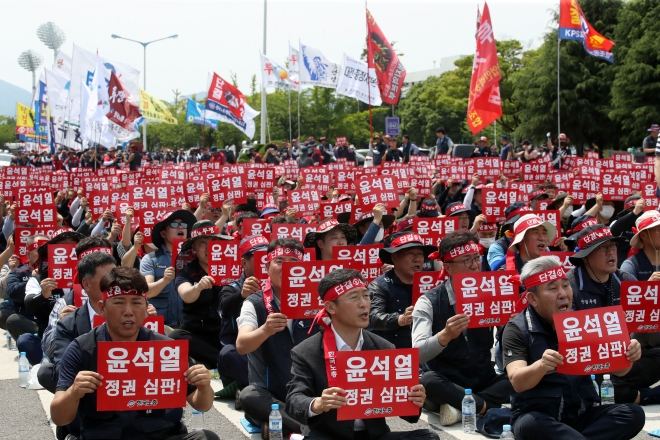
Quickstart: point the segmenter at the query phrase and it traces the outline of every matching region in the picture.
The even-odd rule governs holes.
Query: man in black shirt
[[[660,126],[657,124],[653,124],[647,131],[651,133],[644,139],[642,148],[645,156],[650,157],[654,157],[656,154],[656,150],[658,138],[658,135],[660,131]]]
[[[402,161],[402,156],[401,151],[399,151],[396,145],[396,140],[389,138],[389,134],[384,137],[389,140],[389,149],[386,151],[384,159],[385,161],[400,162]]]
[[[129,164],[130,171],[135,171],[141,166],[142,158],[142,154],[138,150],[139,147],[136,144],[131,147],[131,153],[128,158],[125,159],[125,162]]]
[[[564,363],[564,357],[558,353],[558,340],[553,321],[553,314],[572,311],[573,292],[558,257],[540,257],[528,262],[523,268],[520,278],[527,291],[528,306],[505,327],[503,339],[504,364],[514,390],[511,395],[512,424],[515,438],[519,440],[583,439],[618,440],[632,439],[643,428],[645,419],[644,411],[636,404],[610,404],[595,406],[600,400],[589,375],[577,376],[558,373],[555,368]],[[632,339],[625,355],[630,362],[640,360],[641,347],[638,341]],[[633,366],[610,373],[616,376],[626,376]]]

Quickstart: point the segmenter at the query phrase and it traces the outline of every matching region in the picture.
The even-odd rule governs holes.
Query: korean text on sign
[[[631,331],[636,332],[656,332],[660,326],[660,306],[658,303],[660,281],[623,281],[621,284],[621,306],[625,312],[626,320]]]
[[[98,342],[97,372],[104,377],[102,386],[97,389],[97,410],[102,411],[117,411],[148,410],[185,407],[186,403],[187,385],[183,374],[188,368],[188,340],[166,340],[164,341],[117,342]]]
[[[348,420],[419,415],[419,408],[408,400],[408,394],[413,386],[419,384],[419,362],[417,349],[398,349],[394,350],[371,350],[355,352],[346,352],[342,351],[336,353],[336,370],[337,386],[346,391],[346,405],[337,410],[337,421]]]
[[[318,293],[318,285],[321,279],[333,271],[344,268],[345,262],[334,260],[329,260],[325,261],[297,262],[286,262],[282,263],[281,307],[281,313],[285,314],[288,319],[297,319],[314,318],[317,313],[323,308],[323,304]]]
[[[77,258],[75,250],[76,244],[50,244],[48,247],[48,269],[49,277],[53,279],[57,282],[57,288],[61,289],[66,288],[72,288],[74,283],[78,281],[73,279],[74,273],[77,267]]]
[[[359,203],[363,210],[370,210],[377,204],[384,204],[391,208],[397,208],[399,205],[399,193],[397,179],[395,176],[363,176],[357,183],[357,194]]]
[[[514,311],[515,304],[518,299],[518,289],[509,281],[509,277],[516,275],[517,271],[500,271],[496,272],[486,272],[459,274],[454,276],[453,283],[456,300],[456,314],[465,314],[471,318],[468,328],[475,328],[488,327],[506,324]]]
[[[227,240],[209,241],[207,245],[208,259],[208,275],[214,278],[214,286],[225,285],[240,278],[241,269],[240,260],[238,256],[238,252],[239,240]]]
[[[415,272],[413,275],[413,281],[412,304],[415,305],[418,299],[422,296],[428,291],[436,287],[442,283],[439,277],[439,271],[433,271],[431,272]]]
[[[487,218],[488,222],[496,223],[505,219],[504,210],[518,200],[518,191],[510,189],[484,188],[482,191],[482,198],[483,208],[482,212]]]
[[[564,364],[557,367],[557,373],[573,375],[585,375],[610,372],[631,366],[626,357],[626,353],[630,340],[624,312],[621,306],[612,306],[586,310],[554,314],[553,316],[559,343],[559,352],[564,358]]]
[[[383,245],[381,244],[375,244],[371,245],[343,246],[333,246],[332,253],[333,259],[345,261],[347,267],[358,271],[360,271],[365,281],[369,283],[381,275],[381,271],[382,263],[379,258],[379,252]]]

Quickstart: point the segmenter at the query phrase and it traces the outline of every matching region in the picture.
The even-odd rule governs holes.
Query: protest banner
[[[238,256],[238,252],[239,240],[234,239],[232,240],[214,240],[208,241],[207,247],[208,257],[208,275],[214,279],[214,286],[220,286],[229,284],[239,278],[241,273],[241,267],[240,260]]]
[[[285,314],[288,319],[301,319],[312,318],[324,307],[318,293],[318,283],[330,272],[347,267],[344,261],[332,260],[325,261],[295,262],[283,262],[281,280],[281,313]]]
[[[209,178],[207,181],[207,187],[209,192],[211,204],[215,208],[221,207],[225,201],[231,201],[235,204],[247,203],[247,196],[244,188],[245,186],[243,175],[225,175],[220,177]]]
[[[627,323],[631,331],[636,332],[654,332],[658,331],[660,320],[660,305],[658,305],[658,294],[660,281],[622,281],[620,289],[620,303],[625,313]]]
[[[297,210],[297,217],[313,215],[316,211],[321,200],[321,192],[315,189],[301,189],[299,190],[292,190],[287,192],[288,208]]]
[[[330,359],[330,368],[336,367],[336,371],[331,371],[331,375],[336,373],[337,386],[346,391],[346,405],[337,410],[337,421],[404,416],[415,416],[419,414],[419,408],[408,400],[408,394],[414,386],[419,384],[419,351],[415,349],[393,349],[391,350],[366,350],[355,352],[337,351],[335,358]]]
[[[243,237],[247,237],[255,235],[261,235],[266,238],[270,237],[271,231],[271,221],[267,219],[253,218],[244,218],[242,223],[243,233]]]
[[[434,271],[428,272],[415,272],[413,275],[413,282],[412,305],[414,306],[419,298],[423,295],[428,291],[440,285],[442,281],[439,277],[440,271]]]
[[[564,358],[564,364],[557,367],[557,372],[562,374],[575,375],[601,374],[622,369],[631,365],[626,356],[626,352],[630,339],[625,319],[625,314],[621,306],[604,307],[578,311],[559,313],[554,314],[553,318],[559,343],[559,352]]]
[[[77,273],[77,268],[78,260],[75,250],[76,244],[49,244],[47,249],[48,257],[48,276],[56,281],[58,289],[70,288],[79,281],[74,279],[74,273]]]
[[[345,261],[347,268],[361,272],[362,276],[367,283],[371,282],[381,275],[381,269],[383,265],[379,258],[379,250],[383,248],[383,244],[371,244],[373,245],[339,246],[333,246],[332,251],[332,258],[335,260]]]
[[[304,241],[306,235],[310,232],[315,232],[318,225],[315,223],[310,224],[275,224],[271,226],[270,241],[282,238],[293,238],[297,240],[302,244]]]
[[[28,208],[22,207],[18,207],[15,211],[15,222],[19,225],[29,224],[36,227],[55,227],[57,216],[56,207],[53,205],[49,206],[39,205],[40,206],[34,205]]]
[[[482,201],[483,207],[482,212],[487,218],[487,222],[492,223],[496,223],[505,220],[504,210],[515,202],[519,201],[519,194],[518,190],[493,188],[482,188]]]
[[[468,328],[476,328],[489,327],[506,324],[514,312],[514,307],[518,297],[518,290],[509,280],[510,276],[517,275],[517,271],[505,271],[456,274],[453,278],[453,283],[456,301],[456,312],[471,317]]]
[[[561,233],[561,216],[558,210],[554,210],[540,209],[532,211],[526,212],[525,211],[525,215],[529,214],[539,216],[542,220],[542,221],[551,223],[556,228],[557,234],[556,238],[560,237]],[[550,242],[549,245],[553,245]]]
[[[98,411],[121,411],[150,410],[186,407],[187,385],[183,374],[188,370],[188,340],[165,340],[163,341],[116,342],[98,342],[97,371],[103,377],[103,384],[97,388],[96,406]]]
[[[351,212],[353,208],[353,204],[351,200],[340,202],[325,201],[321,201],[320,204],[319,213],[322,219],[332,218],[336,219],[339,214],[346,212]]]
[[[542,256],[554,256],[559,258],[561,262],[565,272],[567,273],[575,267],[570,261],[569,258],[573,256],[576,252],[571,252],[549,251],[543,251],[539,254]]]
[[[266,282],[269,276],[266,267],[267,249],[258,250],[253,253],[254,277],[259,280],[263,290],[265,288]],[[303,261],[307,262],[312,261],[316,261],[316,252],[314,248],[304,248]]]
[[[147,316],[143,322],[142,326],[154,332],[165,335],[164,316],[160,316]],[[93,322],[93,326],[94,328],[99,326],[106,322],[106,319],[99,315],[94,315]]]
[[[357,194],[360,206],[366,211],[372,209],[375,205],[380,203],[385,204],[388,208],[397,208],[400,204],[397,178],[391,176],[373,175],[361,177],[357,184]]]
[[[421,236],[425,245],[438,246],[440,242],[446,235],[459,229],[459,217],[445,217],[441,218],[437,217],[433,218],[429,217],[418,218],[420,217],[413,217],[413,232],[414,232]]]

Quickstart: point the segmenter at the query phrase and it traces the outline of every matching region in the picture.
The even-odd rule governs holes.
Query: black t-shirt
[[[178,291],[179,286],[185,283],[189,283],[194,285],[200,281],[207,274],[201,267],[197,258],[185,266],[177,275],[175,279],[175,289]]]
[[[397,149],[389,149],[386,153],[385,161],[393,161],[398,162],[401,160],[402,156],[401,152]]]
[[[129,169],[132,171],[136,171],[141,165],[142,158],[142,154],[136,151],[133,154],[134,158],[133,159],[129,164]]]
[[[537,360],[528,360],[528,343],[524,338],[521,330],[515,325],[510,323],[505,326],[502,338],[502,347],[504,363],[504,367],[515,361],[523,360],[529,365]],[[552,349],[558,350],[558,340],[555,331],[549,323],[548,323],[535,312],[531,306],[529,306],[531,313],[536,314],[537,319],[552,338]]]

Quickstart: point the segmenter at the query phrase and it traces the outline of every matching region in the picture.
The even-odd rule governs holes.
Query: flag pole
[[[369,148],[372,153],[373,158],[373,122],[372,113],[371,96],[370,92],[371,88],[370,75],[370,70],[369,49],[369,32],[368,19],[365,15],[366,21],[366,40],[365,40],[367,47],[367,78],[368,100],[369,122],[370,129],[370,133]],[[368,14],[367,0],[365,0],[365,14]]]
[[[301,69],[298,66],[298,87],[297,91],[298,95],[297,104],[297,115],[298,131],[298,135],[297,139],[299,144],[301,141],[300,137],[301,135],[301,121],[300,102],[300,98],[301,94],[302,86],[300,82],[300,73]],[[300,63],[300,57],[302,52],[301,49],[300,38],[299,41],[298,63]]]
[[[558,29],[558,42],[557,65],[557,122],[558,126],[557,137],[557,143],[558,145],[554,148],[560,148],[560,142],[559,138],[561,131],[560,103],[560,54],[561,40]],[[559,165],[561,168],[561,155],[558,151],[559,157]]]
[[[291,91],[289,86],[288,93],[288,106],[289,126],[289,143],[292,139],[292,126],[291,107],[291,97],[290,95]]]
[[[202,148],[206,147],[205,146],[205,121],[206,123],[205,110],[204,112],[202,128]],[[206,103],[205,106],[206,108]]]

